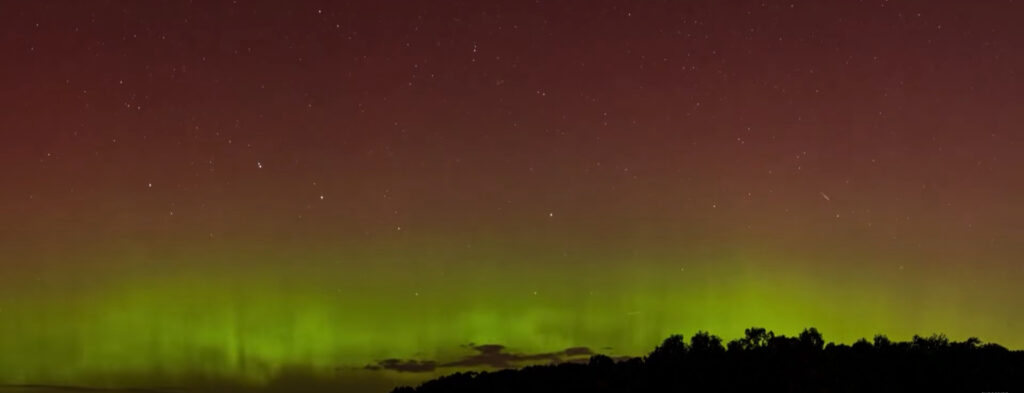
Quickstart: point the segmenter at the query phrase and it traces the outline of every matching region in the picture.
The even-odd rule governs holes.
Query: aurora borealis
[[[292,372],[348,381],[369,391],[425,376],[363,368],[384,359],[458,360],[471,344],[501,344],[517,354],[549,353],[579,346],[614,355],[642,355],[669,334],[708,330],[727,336],[760,325],[790,336],[811,325],[840,343],[881,333],[896,339],[939,332],[1022,348],[1024,256],[1024,110],[1024,26],[1020,1],[938,1],[194,2],[1,2],[0,134],[0,383],[105,386],[185,386],[197,380],[262,387]]]

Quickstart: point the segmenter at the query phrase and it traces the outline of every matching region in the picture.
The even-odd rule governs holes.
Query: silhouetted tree
[[[662,344],[658,346],[648,355],[647,362],[653,364],[677,362],[682,360],[687,351],[686,345],[683,336],[679,335],[672,335],[664,340]]]
[[[802,331],[799,336],[799,340],[802,345],[807,348],[819,351],[822,350],[825,344],[823,337],[816,328],[811,327]]]
[[[710,334],[709,332],[699,331],[690,339],[690,351],[699,354],[713,354],[724,353],[725,349],[722,345],[722,340],[718,337]]]
[[[908,342],[893,342],[883,335],[875,335],[873,341],[859,339],[851,346],[826,342],[815,328],[807,328],[797,337],[778,336],[762,328],[746,329],[744,338],[731,341],[723,348],[721,339],[706,332],[697,332],[687,345],[680,334],[668,337],[645,358],[632,358],[617,362],[605,355],[593,355],[586,364],[571,363],[492,372],[457,373],[429,381],[414,389],[408,387],[396,388],[392,393],[511,393],[515,392],[602,393],[650,392],[867,392],[956,391],[971,392],[1024,390],[1024,351],[1010,351],[996,344],[984,343],[973,337],[961,342],[950,342],[945,335],[915,336]]]
[[[934,334],[927,338],[916,335],[913,336],[912,345],[920,349],[927,351],[933,351],[945,348],[949,346],[949,342],[946,336],[941,334]]]
[[[745,350],[752,350],[766,346],[769,340],[774,337],[774,333],[766,330],[765,328],[753,327],[745,330],[745,338],[740,339],[741,347]]]

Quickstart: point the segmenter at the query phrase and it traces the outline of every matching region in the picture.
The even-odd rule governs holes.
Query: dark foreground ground
[[[996,344],[983,344],[974,338],[961,342],[951,342],[943,336],[915,337],[910,342],[892,342],[883,336],[876,336],[873,341],[861,340],[852,345],[825,344],[820,334],[812,328],[793,338],[777,336],[758,327],[746,330],[746,337],[722,345],[720,338],[701,332],[687,342],[680,336],[671,336],[644,358],[614,359],[599,355],[591,357],[587,363],[534,366],[517,370],[459,373],[429,381],[417,387],[398,387],[392,393],[527,392],[1024,392],[1024,351],[1010,351]]]

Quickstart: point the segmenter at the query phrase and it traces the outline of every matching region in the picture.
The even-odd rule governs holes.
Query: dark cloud
[[[433,371],[438,367],[437,362],[433,361],[429,361],[393,359],[380,360],[376,365],[367,365],[365,368],[369,370],[382,370],[380,369],[392,370],[402,372],[428,372]]]
[[[572,348],[567,348],[564,352],[565,355],[570,357],[573,356],[593,355],[594,353],[587,347],[570,347]]]
[[[504,353],[505,346],[500,345],[481,345],[470,347],[479,353],[471,355],[457,361],[445,363],[443,367],[473,367],[484,366],[496,368],[507,368],[512,367],[514,363],[533,361],[547,360],[553,362],[557,362],[560,358],[557,353],[523,354]]]
[[[475,346],[471,344],[470,347],[475,350],[483,354],[487,354],[496,353],[502,352],[506,347],[502,345],[494,344],[477,345]]]
[[[584,362],[594,353],[587,347],[571,347],[562,351],[554,352],[530,354],[507,353],[505,346],[496,344],[472,345],[468,347],[477,352],[457,360],[444,363],[431,360],[414,360],[388,359],[379,361],[375,364],[366,366],[365,369],[372,370],[391,370],[403,372],[430,372],[440,368],[478,367],[503,368],[510,368],[528,364],[545,363]]]

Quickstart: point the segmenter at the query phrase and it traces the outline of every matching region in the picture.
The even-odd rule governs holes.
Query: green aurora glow
[[[908,275],[905,270],[876,275],[851,271],[810,272],[808,267],[766,270],[764,266],[781,266],[780,262],[739,256],[710,265],[697,262],[669,270],[615,268],[617,261],[598,261],[586,272],[548,265],[543,276],[527,269],[502,267],[500,260],[486,267],[455,263],[408,264],[399,259],[370,268],[352,269],[357,264],[298,263],[282,268],[283,257],[242,258],[250,267],[242,274],[212,262],[162,263],[173,267],[120,272],[117,277],[83,282],[84,271],[46,274],[46,281],[5,282],[5,300],[17,292],[19,301],[0,304],[5,323],[0,326],[0,352],[20,355],[0,357],[0,379],[16,384],[43,380],[62,383],[123,384],[126,376],[145,376],[145,381],[185,381],[199,376],[258,384],[268,382],[290,367],[301,366],[325,377],[388,358],[455,359],[468,343],[499,343],[527,354],[582,345],[619,355],[640,355],[669,334],[706,330],[736,336],[752,325],[768,326],[781,334],[795,334],[811,323],[826,333],[829,339],[847,343],[882,332],[901,340],[940,325],[953,339],[974,335],[1015,339],[1013,327],[1002,323],[997,305],[1020,300],[993,298],[983,300],[943,288],[928,274]],[[993,279],[987,285],[989,293],[1012,293],[1012,282]],[[1024,343],[1005,339],[1000,343],[1016,347]],[[646,266],[676,265],[660,261]]]

